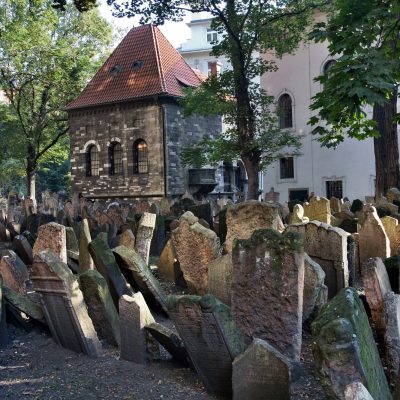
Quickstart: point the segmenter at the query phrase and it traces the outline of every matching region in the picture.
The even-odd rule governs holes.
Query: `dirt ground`
[[[47,333],[34,331],[27,333],[10,326],[9,331],[12,340],[6,347],[0,350],[0,399],[36,399],[52,400],[67,399],[106,399],[139,400],[173,399],[180,400],[203,400],[221,399],[207,393],[196,373],[188,368],[184,368],[170,360],[151,362],[147,365],[141,365],[119,359],[118,350],[108,346],[103,346],[103,354],[98,359],[92,359],[84,355],[72,352],[57,345]],[[310,352],[310,337],[306,333],[303,349],[301,376],[292,386],[292,399],[324,399],[325,397],[315,373]]]

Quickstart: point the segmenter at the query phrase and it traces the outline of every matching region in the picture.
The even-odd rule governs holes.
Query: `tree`
[[[41,159],[68,133],[68,120],[65,106],[78,95],[101,62],[111,43],[112,35],[111,28],[105,20],[101,18],[96,10],[81,14],[71,5],[67,5],[64,11],[54,10],[51,0],[0,0],[0,88],[5,94],[8,101],[2,108],[3,123],[0,127],[1,136],[6,140],[5,144],[13,158],[24,162],[27,181],[27,192],[29,197],[35,199],[35,174]]]
[[[330,53],[337,56],[337,62],[331,67],[326,75],[317,78],[323,85],[323,90],[315,96],[311,109],[318,113],[310,119],[310,124],[317,125],[314,130],[322,144],[329,147],[336,147],[347,136],[362,140],[368,137],[374,137],[375,164],[376,168],[376,197],[382,196],[390,187],[399,187],[400,182],[396,116],[397,86],[400,76],[400,51],[399,44],[400,2],[373,0],[335,0],[328,14],[328,22],[318,24],[310,36],[318,42],[328,40]],[[368,106],[373,107],[372,119],[369,118],[366,111]],[[326,121],[328,125],[318,124]]]
[[[274,118],[271,113],[272,99],[253,82],[254,78],[274,68],[274,64],[254,55],[269,51],[273,51],[279,56],[296,48],[308,23],[312,13],[312,8],[317,6],[318,1],[304,0],[282,0],[278,2],[270,0],[257,1],[247,0],[208,0],[186,1],[182,0],[160,1],[155,0],[132,2],[113,0],[107,0],[108,4],[114,6],[114,15],[131,17],[142,14],[141,23],[152,21],[161,25],[166,19],[180,21],[186,12],[208,12],[213,18],[212,27],[222,35],[222,41],[212,47],[214,55],[225,55],[232,66],[232,70],[225,72],[218,77],[207,80],[199,90],[191,93],[187,101],[188,108],[194,110],[200,99],[204,100],[197,111],[204,114],[219,111],[232,126],[225,135],[220,135],[214,140],[208,137],[196,147],[187,152],[185,157],[186,163],[193,159],[199,163],[205,162],[207,157],[212,160],[240,157],[244,164],[248,175],[248,198],[258,199],[259,172],[263,164],[285,145],[297,145],[299,140],[286,132],[281,132],[276,129]],[[196,149],[204,153],[201,157]],[[263,161],[264,153],[268,154]]]

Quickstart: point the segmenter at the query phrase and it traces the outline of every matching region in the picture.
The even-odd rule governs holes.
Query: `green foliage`
[[[377,104],[382,105],[392,97],[400,77],[400,54],[398,44],[398,18],[400,11],[400,4],[396,2],[383,2],[379,0],[335,0],[332,4],[328,17],[328,22],[317,24],[309,37],[318,42],[329,41],[329,52],[336,57],[337,61],[325,76],[321,76],[316,79],[323,85],[323,90],[314,97],[311,109],[316,111],[316,115],[310,119],[309,124],[318,126],[314,129],[314,133],[320,136],[318,140],[328,147],[334,147],[344,140],[346,135],[361,140],[379,135],[375,121],[368,118],[365,111],[365,106]],[[330,126],[321,125],[325,120]]]

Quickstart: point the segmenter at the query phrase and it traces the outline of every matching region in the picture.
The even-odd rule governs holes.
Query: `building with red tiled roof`
[[[178,196],[185,192],[189,186],[189,172],[181,165],[180,156],[181,149],[197,141],[205,134],[213,134],[221,131],[221,121],[219,117],[208,117],[192,116],[184,119],[178,100],[184,95],[182,88],[187,87],[195,87],[201,83],[201,76],[189,66],[164,36],[158,28],[153,25],[145,25],[132,29],[121,42],[77,98],[70,103],[67,108],[70,122],[72,179],[73,189],[90,198],[113,198]]]

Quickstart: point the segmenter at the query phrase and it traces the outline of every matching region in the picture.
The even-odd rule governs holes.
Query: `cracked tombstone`
[[[231,298],[232,313],[237,324],[244,334],[249,342],[255,337],[265,340],[291,360],[296,363],[300,361],[302,334],[303,291],[304,283],[304,253],[302,239],[299,234],[290,232],[283,235],[271,229],[261,229],[254,232],[249,240],[240,239],[236,240],[233,250],[232,257],[233,264]]]
[[[46,319],[53,337],[58,344],[76,352],[84,353],[92,357],[97,357],[101,350],[101,345],[99,341],[91,319],[89,317],[82,293],[79,287],[78,280],[71,272],[66,264],[50,251],[46,250],[35,255],[31,278],[36,292],[40,293],[42,297],[42,303]]]
[[[212,295],[200,296],[187,295],[185,296],[169,296],[168,303],[169,315],[174,322],[177,330],[184,343],[195,368],[208,391],[212,393],[231,396],[232,392],[232,361],[246,349],[244,338],[233,319],[229,308]]]
[[[255,338],[252,343],[243,354],[239,355],[233,362],[233,372],[232,376],[233,392],[233,400],[290,400],[291,368],[291,363],[289,359],[264,340]]]
[[[193,293],[202,295],[207,293],[208,287],[208,267],[210,262],[220,256],[221,249],[218,237],[213,231],[204,227],[198,222],[198,218],[188,211],[181,216],[178,227],[172,231],[171,236],[172,243],[184,277],[190,291]]]
[[[153,214],[145,212],[142,216],[139,222],[137,230],[136,237],[135,249],[138,253],[143,259],[147,266],[148,265],[150,252],[151,242],[156,222],[156,214]]]
[[[34,258],[40,252],[44,250],[51,250],[63,263],[67,263],[66,233],[65,227],[61,225],[54,222],[50,222],[38,228],[38,234],[37,238],[33,247],[33,254]]]
[[[91,236],[89,227],[87,219],[83,219],[81,227],[79,243],[79,267],[81,272],[88,270],[94,270],[94,263],[89,251],[88,246],[91,241]]]
[[[124,295],[120,298],[119,307],[121,334],[120,356],[123,359],[141,364],[145,364],[149,358],[158,358],[157,350],[160,350],[151,341],[148,334],[145,330],[145,326],[149,325],[155,322],[142,294],[139,292],[130,296]]]

